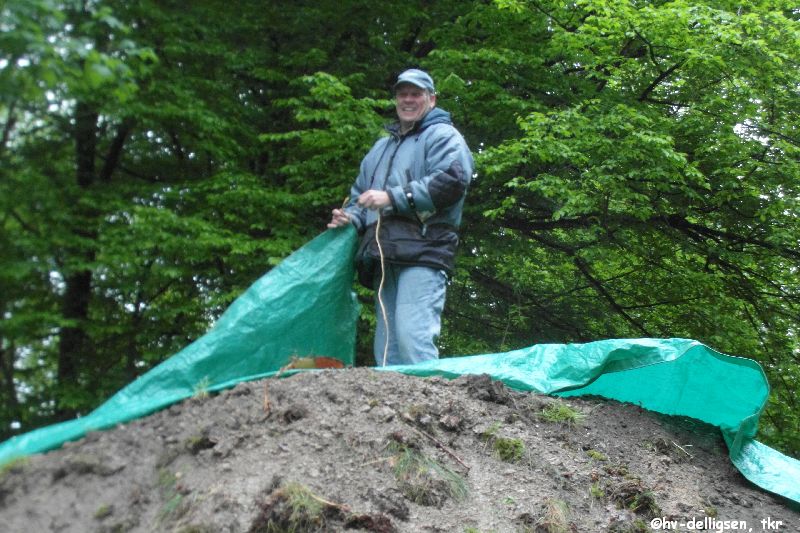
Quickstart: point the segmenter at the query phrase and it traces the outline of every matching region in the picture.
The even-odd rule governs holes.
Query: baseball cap
[[[430,75],[423,71],[418,69],[408,69],[401,73],[398,77],[393,89],[396,91],[398,86],[403,83],[409,83],[418,87],[426,90],[431,93],[435,93],[434,83]]]

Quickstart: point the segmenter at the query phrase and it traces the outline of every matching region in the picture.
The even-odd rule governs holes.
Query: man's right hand
[[[350,223],[350,215],[343,210],[339,209],[332,209],[332,216],[331,220],[327,225],[328,228],[335,228],[342,227]]]

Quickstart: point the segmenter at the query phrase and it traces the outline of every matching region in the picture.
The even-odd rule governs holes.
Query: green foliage
[[[454,353],[492,352],[542,342],[579,342],[610,337],[686,337],[698,339],[724,352],[758,358],[775,388],[764,421],[761,437],[797,455],[796,397],[798,352],[796,328],[800,292],[796,276],[798,169],[796,68],[799,28],[788,4],[711,4],[589,1],[576,4],[504,2],[478,7],[439,34],[441,46],[431,56],[432,70],[457,70],[464,83],[457,97],[463,110],[468,138],[486,143],[478,155],[478,174],[471,191],[459,269],[448,297],[457,314],[446,317],[446,346]]]
[[[278,169],[299,210],[311,208],[318,212],[320,207],[327,208],[341,204],[343,198],[347,198],[360,160],[380,134],[384,120],[378,111],[391,107],[391,101],[353,97],[350,87],[343,81],[327,73],[321,72],[303,77],[296,82],[300,96],[276,101],[275,105],[290,109],[296,124],[289,132],[264,133],[259,137],[263,141],[284,146],[294,157]],[[353,76],[353,81],[356,82],[364,76]],[[327,216],[318,222],[326,222]]]
[[[12,0],[3,4],[0,54],[0,438],[84,412],[203,333],[244,288],[321,230],[356,176],[361,157],[393,117],[389,88],[396,72],[413,65],[428,69],[436,79],[439,105],[449,111],[475,153],[478,164],[466,207],[457,270],[450,282],[440,351],[453,355],[497,352],[543,342],[580,342],[612,337],[690,337],[727,353],[756,358],[763,366],[774,390],[762,420],[760,439],[789,453],[800,454],[800,415],[796,395],[800,374],[798,255],[800,183],[800,68],[800,30],[796,6],[785,0],[728,2],[586,0],[576,3],[507,0],[382,3],[320,1],[313,3],[240,1],[234,11],[219,1],[183,4],[156,2]],[[373,311],[366,304],[359,327],[358,362],[370,362]],[[373,295],[357,289],[368,305]]]

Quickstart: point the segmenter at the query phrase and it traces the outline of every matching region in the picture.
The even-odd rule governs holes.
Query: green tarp
[[[351,288],[353,276],[352,258],[357,240],[353,232],[326,232],[310,242],[257,281],[229,307],[209,332],[124,388],[87,416],[13,437],[0,445],[0,465],[21,456],[50,450],[91,431],[107,428],[140,417],[204,391],[222,390],[239,382],[268,376],[287,364],[295,356],[323,355],[338,358],[348,365],[352,365],[355,348],[355,324],[358,314],[358,304]]]
[[[456,377],[461,375],[485,373],[516,389],[563,396],[595,395],[638,405],[649,410],[670,415],[689,416],[719,427],[728,445],[731,460],[744,476],[760,487],[800,503],[800,462],[754,440],[760,415],[768,399],[769,387],[761,366],[753,360],[721,354],[696,341],[687,339],[612,339],[582,344],[566,344],[540,345],[505,353],[441,359],[412,366],[387,367],[387,369],[414,375]]]
[[[32,431],[0,443],[0,464],[25,455],[47,451],[94,430],[103,429],[142,416],[198,393],[199,388],[210,391],[224,389],[239,382],[273,375],[294,356],[325,356],[338,358],[348,365],[353,362],[358,304],[352,291],[352,258],[357,238],[352,228],[324,232],[264,276],[235,301],[208,333],[120,391],[92,413],[76,420]],[[760,487],[800,503],[800,463],[754,440],[759,418],[770,392],[762,367],[752,360],[721,354],[696,341],[684,339],[611,339],[582,344],[538,345],[506,353],[446,358],[417,365],[388,367],[383,369],[421,376],[439,375],[453,377],[468,374],[488,374],[516,389],[567,396],[592,394],[635,404],[655,412],[692,417],[719,427],[728,445],[731,460],[747,478]]]

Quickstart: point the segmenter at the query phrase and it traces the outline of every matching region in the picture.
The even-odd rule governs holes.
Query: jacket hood
[[[450,113],[437,107],[435,107],[425,115],[422,120],[416,124],[408,134],[419,132],[435,124],[447,124],[452,125],[452,121]],[[387,131],[396,136],[400,136],[400,125],[398,121],[386,126]]]
[[[422,122],[418,129],[423,129],[435,124],[452,124],[452,122],[450,113],[442,109],[436,107],[428,113],[423,118]]]

